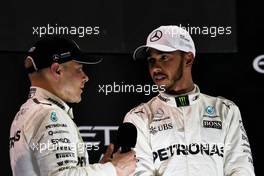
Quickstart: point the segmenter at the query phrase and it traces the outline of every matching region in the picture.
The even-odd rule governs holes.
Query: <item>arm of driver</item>
[[[37,133],[34,133],[33,137],[30,141],[30,145],[36,145],[40,147],[33,149],[34,158],[36,158],[37,163],[39,167],[39,171],[41,176],[47,175],[52,176],[60,176],[64,175],[73,176],[83,176],[87,175],[92,176],[117,176],[116,170],[113,164],[109,162],[102,164],[88,164],[88,156],[83,145],[77,145],[81,142],[78,136],[74,122],[68,119],[63,112],[56,109],[52,109],[43,115],[45,116],[38,118],[43,119],[39,127],[33,129]],[[56,120],[50,120],[52,115],[57,117]],[[28,129],[32,130],[32,128]]]
[[[229,121],[229,127],[226,138],[225,143],[225,155],[224,168],[225,176],[254,176],[254,170],[250,146],[245,129],[244,129],[241,116],[239,109],[236,105],[232,105],[227,116]]]

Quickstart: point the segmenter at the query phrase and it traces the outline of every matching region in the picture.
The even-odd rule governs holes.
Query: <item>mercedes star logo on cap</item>
[[[150,37],[150,41],[153,42],[157,41],[158,40],[162,37],[162,32],[159,30],[155,30],[157,31],[154,31]]]

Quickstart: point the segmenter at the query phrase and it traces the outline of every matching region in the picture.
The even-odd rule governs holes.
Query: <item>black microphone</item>
[[[137,138],[137,130],[135,126],[132,123],[126,122],[122,124],[121,124],[118,129],[117,134],[117,146],[121,148],[121,153],[125,153],[131,151],[131,148],[134,148],[136,144]]]

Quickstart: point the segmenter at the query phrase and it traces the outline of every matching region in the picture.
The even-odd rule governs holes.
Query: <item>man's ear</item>
[[[194,60],[194,56],[192,52],[188,52],[185,54],[186,62],[186,66],[189,67],[193,65]]]
[[[50,68],[51,73],[54,78],[57,79],[58,79],[61,73],[61,67],[59,63],[53,63]]]
[[[32,59],[33,61],[32,57],[28,56],[24,61],[24,65],[26,69],[27,69],[33,66],[33,62]]]

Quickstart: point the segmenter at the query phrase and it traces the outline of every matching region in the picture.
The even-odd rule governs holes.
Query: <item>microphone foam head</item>
[[[121,124],[118,129],[117,136],[117,145],[120,147],[134,148],[136,144],[137,138],[137,130],[135,126],[132,123],[126,122],[122,124]]]

